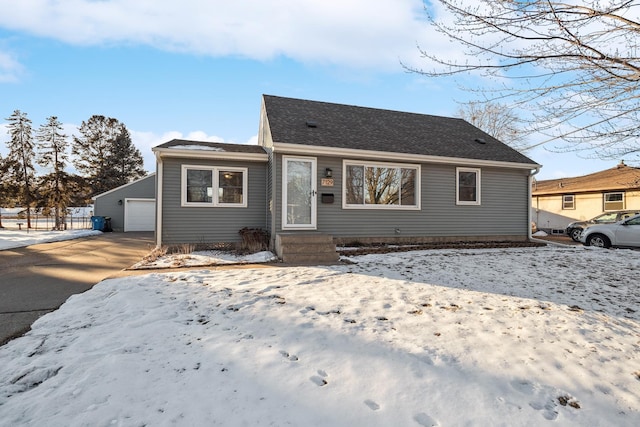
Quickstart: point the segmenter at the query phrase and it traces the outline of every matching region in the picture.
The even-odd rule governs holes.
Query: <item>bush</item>
[[[269,246],[269,239],[270,237],[268,232],[260,228],[252,228],[244,227],[238,231],[242,239],[241,244],[240,251],[251,253],[267,250]]]

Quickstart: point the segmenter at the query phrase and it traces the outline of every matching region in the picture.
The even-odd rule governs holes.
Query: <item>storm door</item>
[[[283,187],[282,202],[283,206],[282,229],[316,229],[316,197],[317,193],[316,182],[316,158],[283,156]]]

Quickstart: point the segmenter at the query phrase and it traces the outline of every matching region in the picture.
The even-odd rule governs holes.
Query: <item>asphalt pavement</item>
[[[29,331],[32,323],[40,317],[58,308],[72,295],[84,292],[103,279],[120,275],[122,270],[132,266],[150,252],[155,245],[152,232],[140,232],[138,233],[104,233],[100,235],[65,241],[33,245],[26,247],[0,251],[0,345]]]

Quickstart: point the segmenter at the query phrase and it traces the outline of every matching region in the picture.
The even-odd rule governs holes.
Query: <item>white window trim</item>
[[[613,191],[615,192],[611,192],[603,193],[603,209],[605,212],[608,211],[613,211],[622,209],[626,209],[626,195],[624,191]],[[607,197],[608,195],[612,195],[614,194],[621,194],[622,196],[622,207],[616,207],[611,209],[607,209],[607,203],[620,203],[618,202],[607,202]]]
[[[189,165],[183,164],[181,167],[181,207],[205,207],[236,208],[246,208],[248,204],[248,168],[200,165]],[[187,171],[191,169],[202,170],[210,170],[212,174],[212,202],[188,202],[186,189],[187,185]],[[243,172],[243,203],[225,203],[219,201],[219,171],[239,172]]]
[[[570,194],[566,194],[562,196],[562,210],[574,210],[576,209],[575,204],[575,195]],[[566,207],[567,203],[567,198],[571,198],[571,207]]]
[[[421,165],[417,164],[391,163],[348,160],[343,160],[342,181],[342,209],[385,210],[413,210],[411,211],[421,210]],[[416,205],[411,205],[363,204],[347,204],[346,189],[347,166],[379,167],[392,168],[416,169],[415,195],[416,201]]]
[[[481,205],[481,169],[476,168],[456,167],[456,183],[455,187],[456,195],[456,205],[472,205],[476,206]],[[472,172],[476,173],[476,201],[461,201],[459,191],[459,176],[460,172]]]

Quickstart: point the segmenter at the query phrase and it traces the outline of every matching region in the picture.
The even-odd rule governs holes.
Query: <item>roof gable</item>
[[[532,168],[538,166],[534,161],[467,122],[461,119],[321,102],[263,95],[265,109],[274,145],[279,143],[407,154],[527,164],[531,164]]]
[[[640,189],[640,168],[631,167],[621,163],[615,167],[583,176],[540,181],[536,181],[532,190],[532,195],[555,194],[563,194],[593,192],[612,191],[618,191],[636,189]]]

